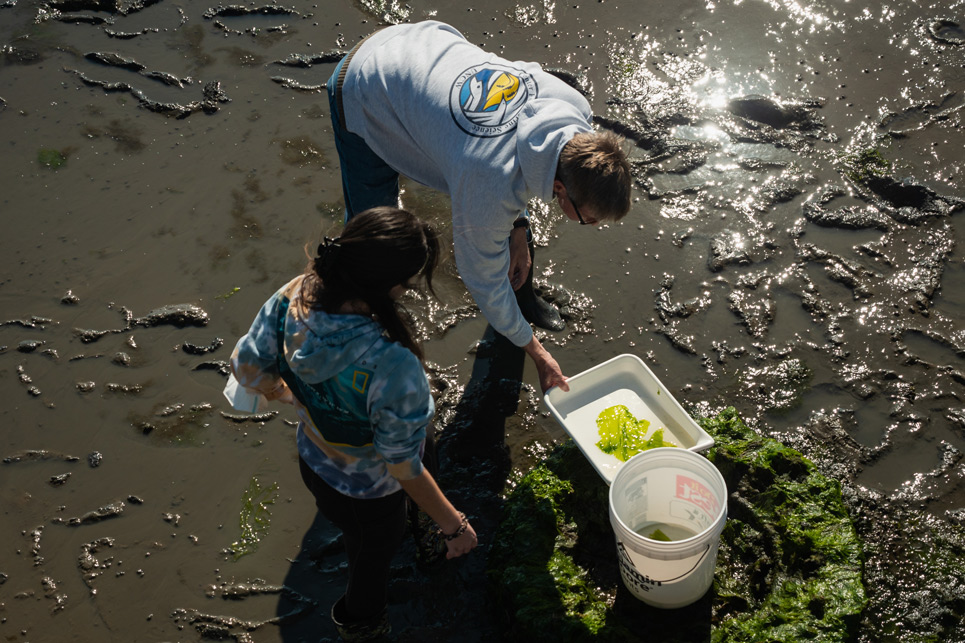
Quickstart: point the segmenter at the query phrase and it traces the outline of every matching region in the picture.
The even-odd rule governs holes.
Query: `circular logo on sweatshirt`
[[[480,137],[496,137],[512,131],[516,128],[519,112],[528,100],[537,96],[537,85],[533,78],[521,70],[495,63],[487,63],[468,68],[455,79],[450,92],[450,110],[457,125],[468,134]]]

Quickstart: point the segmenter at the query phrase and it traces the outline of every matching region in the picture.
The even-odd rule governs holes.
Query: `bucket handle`
[[[673,582],[685,577],[695,570],[701,563],[711,549],[711,545],[708,543],[699,559],[694,564],[691,568],[676,577],[664,580],[658,580],[646,577],[647,581],[657,584],[668,583]],[[636,570],[622,542],[617,541],[625,564],[637,574],[640,574]]]

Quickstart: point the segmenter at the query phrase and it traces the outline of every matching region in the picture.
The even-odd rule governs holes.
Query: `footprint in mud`
[[[928,32],[931,37],[939,43],[957,46],[965,45],[965,30],[959,22],[949,19],[936,19],[928,24]]]
[[[180,628],[187,624],[193,627],[203,639],[220,640],[253,641],[249,634],[267,625],[282,626],[289,622],[297,619],[316,606],[315,601],[285,585],[269,585],[257,579],[247,582],[224,582],[209,587],[206,592],[208,598],[220,598],[225,601],[236,602],[260,596],[280,596],[280,604],[292,606],[287,612],[263,619],[247,619],[231,616],[218,615],[191,608],[178,608],[171,615],[172,620]]]
[[[817,114],[817,110],[824,106],[824,100],[804,100],[779,102],[774,98],[753,95],[730,100],[725,109],[736,121],[725,118],[721,120],[721,127],[737,140],[772,144],[776,146],[784,146],[794,149],[807,146],[807,139],[815,139],[830,142],[837,142],[837,136],[826,131],[823,118]]]
[[[120,91],[128,92],[137,99],[139,104],[150,111],[177,118],[184,118],[199,111],[210,114],[218,111],[219,105],[231,101],[222,89],[220,81],[210,81],[204,85],[201,92],[202,98],[186,104],[171,102],[164,102],[151,98],[142,90],[126,82],[114,82],[96,79],[76,69],[64,69],[69,73],[76,75],[83,83],[93,86],[99,86],[109,92]],[[151,78],[164,78],[165,84],[171,84],[177,79],[162,72],[151,72],[145,75]]]
[[[238,4],[213,6],[204,12],[203,18],[210,21],[220,30],[227,34],[249,35],[258,37],[264,34],[283,33],[288,29],[285,19],[297,19],[301,17],[296,10],[278,5],[270,4],[259,6],[246,6]]]
[[[814,110],[823,105],[818,101],[779,103],[772,98],[761,96],[747,96],[730,100],[727,105],[727,110],[732,114],[748,121],[764,124],[776,129],[795,129],[804,131],[821,127],[821,121],[814,115]]]

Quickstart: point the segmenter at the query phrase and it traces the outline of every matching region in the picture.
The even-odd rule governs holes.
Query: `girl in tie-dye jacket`
[[[384,207],[371,209],[350,220],[339,239],[325,239],[305,273],[285,285],[265,303],[246,335],[239,340],[230,359],[234,376],[248,391],[293,404],[299,417],[297,440],[302,476],[321,512],[342,530],[350,569],[347,592],[332,608],[332,618],[343,638],[357,640],[387,632],[386,595],[389,565],[406,529],[406,493],[438,524],[450,558],[469,552],[476,544],[476,535],[466,518],[452,507],[422,463],[426,428],[435,410],[422,360],[422,350],[397,299],[421,277],[431,290],[432,273],[438,258],[438,239],[431,227],[401,209]]]

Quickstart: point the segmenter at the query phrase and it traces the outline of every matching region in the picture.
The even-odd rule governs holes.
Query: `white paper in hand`
[[[223,392],[226,398],[234,409],[249,413],[256,413],[260,407],[267,403],[267,399],[262,394],[253,394],[243,387],[236,379],[233,374],[229,374],[228,380]]]

